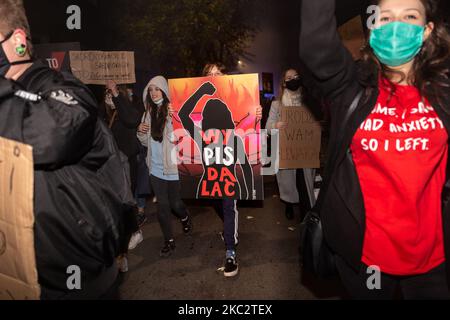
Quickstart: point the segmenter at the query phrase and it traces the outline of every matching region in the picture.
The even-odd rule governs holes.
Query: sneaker
[[[128,249],[130,250],[134,250],[139,244],[143,242],[143,235],[141,230],[133,234],[130,240]]]
[[[228,257],[226,260],[224,272],[224,276],[227,277],[233,277],[237,275],[239,271],[238,264],[235,257]]]
[[[192,225],[192,220],[190,216],[184,219],[186,220],[181,220],[182,225],[184,234],[188,235],[192,234],[193,224]]]
[[[117,258],[117,262],[118,268],[120,273],[127,273],[129,269],[128,268],[128,260],[126,256],[121,256]]]
[[[160,252],[160,256],[163,257],[167,257],[171,256],[171,255],[175,249],[176,248],[174,239],[169,241],[166,241],[163,247]]]
[[[157,198],[158,197],[154,196],[152,201],[153,203],[157,203],[158,201],[157,202]]]
[[[142,228],[145,224],[147,221],[148,220],[146,215],[144,214],[146,213],[138,213],[137,216],[137,221],[139,228]]]

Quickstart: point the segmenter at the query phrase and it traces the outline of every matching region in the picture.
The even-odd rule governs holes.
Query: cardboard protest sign
[[[344,45],[351,53],[354,60],[357,60],[361,58],[361,49],[364,45],[366,40],[365,41],[365,36],[363,28],[361,16],[357,16],[346,23],[340,27],[339,26],[338,32],[342,40]]]
[[[91,51],[70,51],[70,65],[73,74],[85,84],[104,85],[106,84],[107,80],[112,80],[119,84],[130,84],[136,82],[134,52],[119,51],[115,52]]]
[[[287,128],[280,130],[280,169],[315,168],[320,168],[321,131],[321,126],[312,113],[305,107],[281,107],[281,121],[287,123]]]
[[[80,51],[80,43],[75,42],[73,43],[62,43],[40,44],[34,45],[33,48],[35,56],[39,59],[45,64],[47,64],[51,68],[57,71],[61,71],[70,72],[70,62],[69,51]]]
[[[40,294],[35,258],[33,224],[34,226],[33,201],[33,186],[34,173],[31,146],[26,145],[2,138],[0,138],[0,300],[39,300]]]
[[[173,107],[177,112],[173,119],[175,134],[179,152],[177,156],[182,187],[182,197],[189,198],[263,200],[263,186],[261,173],[260,140],[260,125],[256,120],[256,108],[260,105],[259,98],[259,82],[257,74],[183,79],[169,80],[171,100]]]

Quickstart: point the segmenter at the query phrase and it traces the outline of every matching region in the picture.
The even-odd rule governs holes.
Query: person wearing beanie
[[[172,229],[171,220],[171,212],[173,212],[181,222],[184,234],[191,234],[192,230],[192,220],[185,205],[181,199],[179,177],[177,163],[172,161],[171,154],[176,147],[171,138],[173,135],[173,124],[172,120],[173,110],[171,105],[168,84],[167,80],[163,76],[158,76],[150,80],[143,93],[143,99],[146,110],[138,130],[137,136],[142,145],[148,148],[147,160],[151,181],[152,187],[158,200],[158,219],[164,238],[164,245],[160,252],[160,257],[169,257],[175,249],[175,242]]]

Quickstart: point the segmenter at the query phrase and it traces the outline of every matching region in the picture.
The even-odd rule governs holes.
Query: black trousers
[[[129,162],[130,174],[130,179],[132,194],[134,194],[136,189],[138,172],[138,157],[137,155],[133,155],[135,156],[128,157]]]
[[[180,181],[168,181],[160,179],[152,175],[151,180],[152,187],[158,200],[158,220],[166,242],[167,241],[174,239],[172,228],[171,213],[173,212],[180,220],[188,217],[188,213],[187,208],[181,198]]]
[[[124,254],[128,253],[128,246],[130,241],[133,234],[139,231],[139,227],[137,221],[137,209],[135,208],[130,207],[124,212],[123,221],[123,237],[121,238],[120,245],[120,254]]]
[[[123,229],[124,227],[123,235],[120,246],[120,253],[124,254],[128,253],[128,246],[130,241],[133,234],[139,231],[139,226],[137,220],[137,209],[129,207],[124,213],[123,220]],[[129,163],[131,184],[132,195],[134,193],[136,185],[137,175],[137,156],[128,157]]]
[[[405,300],[450,300],[450,291],[446,271],[445,263],[425,274],[413,276],[396,276],[380,273],[379,287],[373,280],[374,274],[373,270],[368,270],[368,266],[363,266],[359,273],[350,268],[342,258],[336,256],[336,265],[343,284],[352,299],[363,300],[394,300],[400,293]]]
[[[305,180],[304,170],[302,169],[297,169],[296,172],[296,185],[299,196],[301,216],[304,217],[311,209],[311,202],[309,198],[308,188],[307,187]]]
[[[238,238],[238,231],[239,213],[237,209],[237,200],[223,199],[217,200],[212,200],[213,206],[217,214],[223,222],[223,234],[226,250],[236,250],[236,247],[239,241]]]

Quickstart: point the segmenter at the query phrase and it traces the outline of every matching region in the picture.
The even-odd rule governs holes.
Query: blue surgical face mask
[[[382,64],[392,67],[400,66],[409,62],[415,58],[420,51],[423,45],[425,27],[417,25],[401,22],[393,22],[372,30],[370,38],[370,44],[375,54]]]

